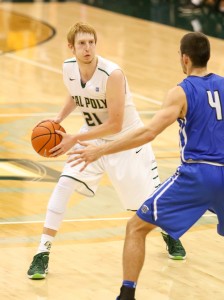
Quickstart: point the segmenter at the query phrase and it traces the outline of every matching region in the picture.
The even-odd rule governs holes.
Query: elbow
[[[150,141],[152,141],[156,138],[157,134],[155,133],[151,133],[150,136]]]
[[[117,123],[112,126],[112,130],[113,134],[119,133],[122,129],[122,124],[119,124]]]
[[[109,127],[110,129],[110,133],[113,134],[119,133],[122,129],[122,123],[118,122],[114,123],[116,122],[112,123],[111,123]]]
[[[154,140],[156,138],[157,134],[155,131],[146,129],[145,133],[144,134],[145,137],[144,138],[146,142],[150,142]]]

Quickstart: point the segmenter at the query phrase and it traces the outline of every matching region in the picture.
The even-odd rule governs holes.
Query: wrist
[[[99,157],[104,156],[106,154],[105,151],[105,145],[100,145],[98,148],[98,153]]]
[[[54,119],[56,123],[61,123],[63,120],[63,118],[58,116]]]

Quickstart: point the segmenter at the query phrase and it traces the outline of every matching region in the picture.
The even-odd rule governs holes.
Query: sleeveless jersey
[[[78,65],[76,58],[72,58],[65,61],[63,65],[63,74],[64,82],[70,94],[74,100],[78,109],[82,113],[89,130],[95,126],[102,124],[108,119],[108,106],[106,96],[106,91],[107,81],[110,75],[114,70],[121,69],[118,65],[108,60],[98,56],[98,61],[96,69],[91,79],[84,85],[82,84]],[[112,140],[116,139],[128,131],[143,125],[134,105],[127,81],[125,77],[126,86],[124,116],[122,129],[119,133],[104,137],[105,140]]]
[[[193,76],[189,76],[179,84],[183,89],[186,95],[187,101],[187,113],[185,119],[178,119],[180,130],[179,132],[180,138],[181,158],[183,162],[192,162],[197,161],[224,164],[224,78],[215,74],[209,74],[203,77]]]

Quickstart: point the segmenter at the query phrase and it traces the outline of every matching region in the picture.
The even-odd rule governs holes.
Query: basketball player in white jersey
[[[97,36],[95,30],[89,24],[78,23],[71,27],[67,35],[68,45],[75,57],[64,62],[63,69],[63,78],[69,94],[65,103],[58,115],[52,121],[60,123],[76,108],[80,110],[86,123],[77,134],[72,135],[60,133],[63,137],[62,142],[51,150],[52,157],[56,157],[65,153],[73,147],[80,147],[76,142],[89,140],[97,145],[105,144],[112,140],[116,140],[128,132],[143,126],[143,124],[133,103],[127,80],[123,72],[119,66],[112,62],[96,55],[96,48]],[[150,143],[140,147],[105,157],[89,165],[84,171],[80,173],[80,166],[72,167],[70,163],[66,163],[60,178],[51,196],[48,204],[46,218],[39,247],[28,271],[28,277],[32,279],[44,279],[48,271],[49,254],[52,242],[58,230],[63,218],[67,204],[71,195],[75,191],[88,196],[94,196],[100,180],[106,171],[122,202],[123,207],[128,210],[137,210],[141,205],[160,184],[154,155]],[[167,245],[170,258],[177,259],[185,259],[186,253],[179,240],[175,241],[168,235],[163,232],[163,237]]]

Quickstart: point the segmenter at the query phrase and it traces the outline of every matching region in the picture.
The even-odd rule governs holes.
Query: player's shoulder
[[[109,76],[114,70],[121,69],[119,65],[107,59],[100,56],[98,56],[98,70],[99,72],[103,72]]]
[[[186,104],[186,94],[184,90],[181,86],[177,85],[170,89],[168,91],[164,102],[171,104],[179,103],[179,105],[184,105],[185,102]]]
[[[77,62],[76,58],[73,57],[73,58],[66,59],[63,63],[63,69],[68,69],[74,66],[74,64],[78,63]]]
[[[70,64],[78,62],[77,61],[75,57],[67,59],[64,61],[64,64]]]
[[[168,95],[173,97],[174,96],[179,96],[185,94],[185,93],[181,85],[180,86],[179,84],[169,89],[167,93]]]
[[[213,73],[209,73],[207,76],[213,80],[224,81],[224,77],[218,74]]]

